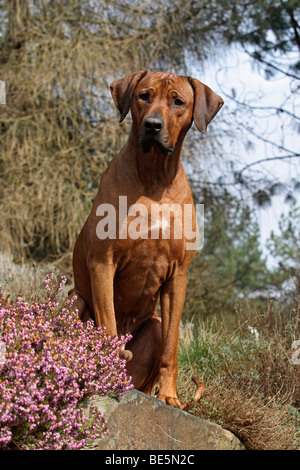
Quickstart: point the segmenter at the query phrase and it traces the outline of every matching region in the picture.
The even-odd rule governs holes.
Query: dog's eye
[[[149,93],[144,92],[146,93],[141,93],[139,96],[140,99],[144,101],[148,101],[149,95]]]
[[[174,102],[176,106],[180,106],[184,105],[184,103],[181,99],[177,98],[174,100]]]

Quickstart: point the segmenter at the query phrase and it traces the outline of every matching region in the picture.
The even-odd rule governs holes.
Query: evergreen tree
[[[295,204],[293,204],[288,214],[282,214],[279,223],[279,233],[272,232],[268,244],[269,251],[275,261],[275,266],[272,270],[269,281],[270,286],[273,290],[274,295],[280,300],[288,306],[298,307],[300,300],[300,207]]]
[[[190,268],[185,310],[187,316],[197,315],[224,314],[231,312],[233,304],[239,300],[260,295],[265,286],[266,272],[267,274],[266,260],[262,255],[259,240],[259,227],[248,206],[225,191],[223,195],[216,198],[215,195],[206,193],[203,199],[210,202],[205,207],[204,245],[202,250],[198,252],[195,259]]]

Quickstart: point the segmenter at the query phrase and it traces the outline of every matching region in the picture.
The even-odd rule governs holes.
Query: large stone
[[[97,397],[86,402],[86,414],[92,402],[103,412],[108,424],[109,433],[104,437],[94,440],[87,440],[85,449],[102,450],[241,450],[245,448],[236,436],[216,424],[200,418],[176,408],[172,408],[156,398],[132,389],[121,398],[103,397]]]

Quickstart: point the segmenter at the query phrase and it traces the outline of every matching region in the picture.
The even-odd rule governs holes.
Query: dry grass
[[[258,389],[251,393],[251,384],[232,380],[228,376],[208,381],[205,385],[205,391],[201,399],[189,409],[189,412],[201,417],[217,423],[234,433],[244,444],[248,450],[291,450],[300,449],[300,420],[299,413],[292,409],[289,400],[285,401],[276,396],[267,400]],[[186,379],[185,387],[189,387],[189,392],[191,395],[194,391]]]
[[[295,337],[299,337],[299,312],[294,312],[293,316],[285,321],[278,313],[272,312],[270,305],[264,314],[249,310],[237,312],[237,329],[229,334],[223,324],[199,324],[196,329],[191,323],[182,328],[179,358],[180,369],[179,374],[179,394],[182,402],[190,401],[189,412],[218,423],[238,436],[248,449],[267,450],[273,449],[284,450],[300,448],[300,414],[297,410],[299,403],[300,367],[291,363],[292,350],[291,345]],[[191,375],[197,376],[204,384],[205,392],[199,402],[191,401],[196,387],[190,380]],[[256,329],[258,336],[251,333],[249,326]]]
[[[30,262],[18,264],[14,263],[11,258],[7,255],[0,253],[0,290],[3,290],[12,297],[22,296],[27,302],[32,302],[39,299],[40,294],[44,287],[43,281],[48,273],[52,272],[59,277],[59,270],[54,266]],[[61,294],[63,298],[66,297],[69,287],[65,286]]]
[[[110,94],[109,86],[112,81],[140,69],[152,70],[160,67],[175,72],[182,72],[185,58],[183,52],[192,30],[187,31],[178,16],[186,18],[185,4],[163,9],[160,1],[145,2],[126,1],[120,3],[115,0],[94,3],[89,0],[75,0],[68,5],[58,0],[48,2],[46,9],[43,1],[16,0],[4,1],[1,14],[2,34],[0,38],[0,78],[6,82],[7,104],[0,109],[0,142],[1,214],[0,251],[11,254],[17,262],[27,259],[43,260],[60,266],[66,274],[71,274],[71,257],[74,243],[89,212],[102,174],[113,156],[119,151],[128,134],[130,121],[119,124],[119,117]],[[197,20],[197,40],[202,43],[200,61],[206,45],[215,34],[206,32],[207,20],[203,11],[203,23]]]

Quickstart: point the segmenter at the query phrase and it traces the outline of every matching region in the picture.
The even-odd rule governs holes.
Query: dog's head
[[[139,71],[113,82],[110,88],[115,103],[121,114],[120,121],[121,123],[131,108],[134,132],[139,137],[139,144],[145,153],[149,152],[153,146],[158,147],[164,154],[171,154],[178,143],[182,142],[193,121],[201,132],[205,133],[208,125],[223,105],[223,100],[208,87],[196,79],[175,74],[156,72]]]

